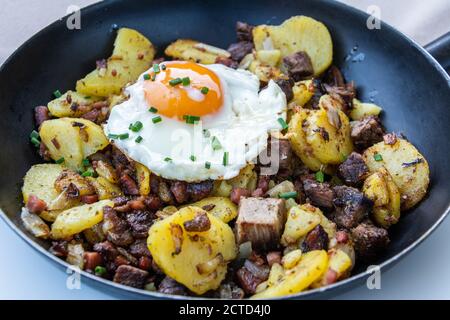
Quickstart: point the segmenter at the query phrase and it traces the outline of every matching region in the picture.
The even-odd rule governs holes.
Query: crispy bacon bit
[[[43,142],[41,142],[39,148],[39,155],[41,156],[44,161],[50,161],[51,159],[50,153],[48,149]]]
[[[402,163],[402,167],[407,167],[411,166],[421,163],[425,162],[423,158],[418,158],[410,162],[408,162]]]
[[[171,223],[170,226],[170,231],[171,233],[174,246],[174,251],[172,254],[172,255],[176,255],[180,253],[182,248],[183,238],[183,231],[182,227],[178,224],[175,224]]]
[[[60,145],[57,139],[55,138],[54,137],[51,141],[55,148],[59,150],[61,146]]]
[[[202,212],[198,212],[194,218],[195,219],[189,220],[184,222],[183,225],[186,231],[191,232],[202,232],[207,231],[211,228],[211,223],[206,213]]]
[[[127,174],[123,174],[120,178],[120,183],[122,187],[123,192],[127,195],[139,195],[139,190],[135,181]]]
[[[81,201],[86,204],[90,204],[94,203],[98,201],[98,195],[85,195],[81,197]]]
[[[152,266],[152,259],[146,256],[141,256],[139,259],[138,266],[140,269],[148,271]]]
[[[36,125],[38,127],[45,121],[50,119],[49,111],[47,107],[45,106],[38,106],[34,109]]]
[[[384,143],[388,145],[392,145],[396,143],[397,139],[397,137],[395,133],[388,133],[383,136]]]
[[[114,69],[111,71],[111,74],[114,78],[117,74],[117,71],[118,70]]]
[[[335,236],[338,243],[344,243],[344,244],[348,242],[349,240],[349,236],[347,232],[345,231],[337,231]]]
[[[76,199],[80,196],[80,192],[76,185],[73,183],[71,181],[65,190],[66,195],[68,199]]]
[[[237,188],[233,188],[230,195],[231,200],[236,204],[239,204],[241,197],[249,197],[251,194],[252,193],[248,190],[244,188],[236,187]]]
[[[319,128],[312,130],[315,132],[319,133],[325,141],[329,141],[329,135],[327,131],[322,127],[317,127]]]
[[[28,198],[26,206],[29,212],[36,214],[39,214],[46,210],[47,206],[47,205],[44,201],[40,199],[36,196],[34,194],[30,194]]]
[[[84,268],[85,270],[94,271],[94,269],[98,266],[102,264],[102,256],[97,252],[92,252],[86,251],[83,256],[84,260]]]

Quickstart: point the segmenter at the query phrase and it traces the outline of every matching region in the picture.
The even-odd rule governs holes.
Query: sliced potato
[[[230,54],[226,50],[211,46],[194,40],[188,39],[180,39],[170,44],[165,50],[165,54],[168,56],[178,60],[191,61],[204,64],[214,64],[218,57],[230,58]]]
[[[46,223],[37,215],[29,212],[27,208],[22,208],[21,215],[21,220],[25,228],[30,232],[36,237],[45,239],[49,237],[50,233],[50,229]]]
[[[121,195],[122,195],[122,192],[118,185],[112,183],[103,177],[100,176],[96,178],[91,177],[87,177],[90,183],[94,188],[99,200],[112,199]]]
[[[312,80],[303,80],[305,81],[296,82],[292,89],[293,91],[294,97],[291,103],[292,103],[297,106],[303,106],[310,101],[314,94],[314,88],[312,84]]]
[[[234,188],[245,188],[251,191],[253,191],[256,187],[255,183],[254,183],[257,177],[255,170],[254,172],[255,165],[250,163],[242,169],[240,171],[239,175],[231,179],[227,180],[227,183],[231,185]]]
[[[275,79],[280,78],[282,74],[281,70],[277,67],[272,66],[267,64],[265,64],[258,60],[253,60],[250,64],[248,68],[249,71],[256,75],[261,82],[268,83],[270,79]]]
[[[333,248],[328,251],[328,264],[327,271],[316,281],[312,285],[313,288],[315,288],[323,286],[328,285],[348,276],[351,270],[352,266],[352,260],[344,251],[339,249]],[[332,282],[327,278],[327,274],[329,271],[335,273],[335,277]]]
[[[256,52],[256,56],[257,60],[258,60],[264,64],[269,66],[274,67],[278,65],[281,57],[281,53],[280,50],[260,50]]]
[[[237,206],[227,197],[210,197],[203,199],[189,205],[199,207],[218,218],[222,221],[226,223],[236,218],[238,213],[237,212]]]
[[[253,37],[256,50],[272,50],[277,49],[281,51],[281,56],[284,57],[297,52],[302,51],[306,52],[311,59],[315,76],[320,75],[331,65],[333,56],[333,46],[331,37],[329,32],[325,25],[318,21],[312,18],[304,16],[294,16],[287,20],[278,26],[262,25],[256,26],[253,30]]]
[[[105,178],[107,180],[112,183],[117,183],[118,181],[117,173],[112,165],[105,161],[99,160],[95,162],[95,170],[97,174],[101,177]]]
[[[395,144],[391,145],[380,142],[367,149],[364,153],[363,157],[370,171],[374,172],[378,171],[381,167],[385,167],[399,189],[401,196],[401,209],[405,210],[410,208],[417,204],[425,195],[429,184],[430,176],[428,163],[422,154],[409,142],[403,139],[398,138]],[[378,153],[381,157],[380,161],[375,160],[374,155]],[[379,159],[379,155],[375,158]]]
[[[57,177],[54,185],[56,190],[60,193],[69,187],[70,184],[74,184],[78,191],[80,196],[89,195],[95,193],[94,189],[87,179],[76,172],[66,169]]]
[[[139,192],[142,195],[148,195],[150,192],[150,177],[151,173],[149,169],[145,166],[137,162],[135,163],[137,182],[138,182]]]
[[[51,237],[54,239],[62,239],[67,238],[91,227],[103,220],[103,207],[107,206],[114,207],[114,202],[110,200],[103,200],[92,204],[88,204],[72,208],[64,211],[59,214],[51,227]]]
[[[24,178],[24,183],[22,188],[22,192],[24,203],[27,203],[28,197],[32,194],[36,196],[43,201],[48,205],[55,199],[58,197],[59,193],[55,188],[54,185],[57,178],[62,172],[65,168],[59,164],[38,164],[34,165],[29,169]]]
[[[99,100],[99,97],[91,96],[87,96],[83,94],[69,90],[60,97],[53,100],[48,103],[47,106],[51,114],[56,117],[77,117],[81,116],[83,112],[80,108],[72,108],[73,105],[89,105]]]
[[[196,294],[201,294],[219,287],[227,272],[227,263],[236,257],[237,249],[233,232],[229,226],[214,216],[197,207],[191,206],[183,208],[168,217],[153,224],[149,231],[148,246],[154,260],[164,273],[187,287]],[[199,214],[205,214],[210,222],[210,227],[207,231],[199,232],[189,232],[184,228],[184,223],[195,218]]]
[[[104,97],[114,94],[120,94],[121,90],[127,83],[135,81],[139,75],[149,68],[155,54],[155,49],[152,43],[144,36],[135,30],[126,28],[121,28],[118,32],[115,41],[112,56],[108,59],[106,68],[96,69],[90,73],[84,78],[78,81],[75,90],[81,94]]]
[[[284,231],[281,238],[281,243],[285,246],[296,243],[299,239],[320,224],[321,220],[321,216],[317,213],[321,210],[309,204],[304,204],[304,205],[293,207],[288,211],[287,220],[285,226]]]
[[[79,118],[63,118],[63,120],[69,122],[70,125],[78,130],[79,135],[81,139],[81,143],[83,152],[83,157],[86,158],[100,150],[104,149],[109,143],[109,141],[105,135],[102,128],[98,125],[90,120]],[[78,125],[82,124],[83,126]]]
[[[360,101],[357,99],[353,99],[353,107],[351,111],[350,112],[350,118],[353,120],[360,120],[370,115],[377,116],[381,113],[382,109],[382,108],[375,104],[371,103],[364,103]]]
[[[328,256],[326,251],[322,250],[315,250],[303,254],[297,265],[291,269],[284,270],[284,274],[282,279],[272,286],[270,286],[265,290],[252,296],[251,299],[260,299],[271,298],[294,294],[302,291],[310,286],[314,282],[322,276],[328,265]]]

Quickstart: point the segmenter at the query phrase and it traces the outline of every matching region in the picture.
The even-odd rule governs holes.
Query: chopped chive
[[[315,179],[319,182],[323,183],[325,179],[324,173],[321,171],[319,171],[315,173]]]
[[[58,159],[54,162],[57,164],[60,164],[64,162],[65,161],[64,157],[62,157]]]
[[[158,111],[158,109],[152,106],[152,107],[149,108],[149,112],[153,113],[157,113]]]
[[[85,158],[85,159],[82,160],[82,164],[85,168],[86,167],[90,165],[90,161],[89,160]]]
[[[219,150],[223,147],[222,146],[220,142],[217,137],[214,136],[212,139],[212,146],[213,150]]]
[[[100,276],[104,275],[104,273],[105,275],[107,271],[106,268],[105,268],[101,266],[96,266],[94,270],[95,274],[95,275]]]
[[[209,92],[209,88],[207,87],[202,87],[201,90],[200,90],[202,94],[207,94]]]
[[[152,75],[151,80],[154,81],[156,80],[156,73]]]
[[[196,156],[192,155],[191,154],[190,159],[191,161],[195,162],[196,160]]]
[[[200,120],[200,117],[199,116],[185,115],[184,114],[183,119],[185,119],[186,123],[190,124],[194,124]]]
[[[166,68],[167,68],[165,64],[162,64],[161,67],[162,70],[166,70]]]
[[[160,72],[160,68],[158,64],[154,64],[153,66],[153,70],[155,73],[159,73]]]
[[[80,174],[84,177],[87,177],[95,175],[94,174],[94,172],[92,168],[89,168],[85,171],[81,173],[83,174]]]
[[[108,138],[111,139],[118,139],[119,137],[119,135],[115,134],[108,134]]]
[[[85,99],[91,99],[91,96],[85,96]]]
[[[137,120],[134,124],[130,124],[130,128],[129,129],[134,132],[139,132],[143,127],[143,126],[142,122],[138,121]]]
[[[229,154],[228,152],[224,152],[223,157],[223,166],[227,166],[228,164],[229,158]]]
[[[151,78],[152,77],[148,74],[144,74],[143,78],[145,79],[143,80],[150,80]]]
[[[34,138],[38,139],[40,138],[39,133],[35,130],[33,130],[30,134],[30,139],[34,137]]]
[[[172,159],[169,157],[167,157],[163,160],[167,162],[172,162]]]
[[[118,135],[118,137],[120,140],[124,140],[129,138],[129,134],[127,133],[122,134]]]
[[[57,90],[53,92],[53,94],[56,98],[60,98],[62,95],[60,91],[58,90]]]
[[[211,135],[210,131],[207,129],[203,129],[203,134],[205,138],[209,138]]]
[[[281,193],[279,194],[279,198],[287,199],[292,198],[296,198],[297,196],[297,192],[293,191],[289,192],[287,192]]]
[[[182,83],[182,79],[180,78],[177,78],[170,80],[169,83],[171,86],[175,86]]]
[[[288,128],[288,125],[283,118],[278,118],[278,120],[277,120],[281,126],[283,130]]]
[[[377,153],[375,153],[373,157],[375,161],[382,161],[383,159],[381,154]]]
[[[206,169],[210,169],[211,167],[211,163],[207,161],[206,163],[205,161],[205,167]]]
[[[189,77],[186,77],[182,78],[182,85],[184,86],[188,86],[190,83],[190,79]]]
[[[140,143],[143,139],[142,136],[138,136],[135,140],[136,143]]]
[[[31,138],[31,142],[35,147],[39,147],[40,146],[40,142],[37,138],[33,137]]]
[[[158,123],[162,121],[162,118],[159,116],[155,117],[154,118],[153,116],[152,121],[154,124]]]

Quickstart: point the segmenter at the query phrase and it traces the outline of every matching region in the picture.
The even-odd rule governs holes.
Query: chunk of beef
[[[273,137],[273,140],[279,140],[273,145],[276,146],[272,151],[279,155],[279,172],[287,173],[285,174],[289,176],[292,172],[292,152],[291,145],[289,141],[290,140],[278,139],[274,139]]]
[[[286,221],[286,211],[284,199],[264,198],[257,198],[251,197],[249,198],[242,198],[239,204],[238,217],[236,222],[237,234],[237,239],[238,243],[243,243],[250,240],[253,248],[258,248],[269,249],[278,245],[285,221]]]
[[[247,41],[239,41],[241,42],[234,43],[229,46],[227,50],[230,54],[232,60],[239,62],[248,54],[252,52],[253,48],[254,47],[253,42]]]
[[[122,174],[120,178],[120,183],[122,191],[127,195],[139,195],[139,190],[136,182],[127,174]]]
[[[279,251],[270,251],[266,256],[266,257],[269,267],[273,267],[271,266],[276,263],[281,264],[282,253]]]
[[[104,210],[104,217],[103,224],[102,228],[107,237],[107,239],[116,245],[121,246],[126,246],[135,241],[130,230],[130,228],[127,222],[117,215],[114,209],[106,205],[103,210]]]
[[[367,176],[369,172],[368,168],[360,154],[355,152],[352,152],[343,163],[339,165],[338,170],[338,176],[347,184],[353,186],[357,186],[361,184]]]
[[[126,265],[120,265],[117,269],[113,280],[114,282],[133,287],[138,288],[143,288],[147,279],[149,275],[148,272],[132,266]]]
[[[356,91],[353,81],[342,86],[332,86],[325,83],[321,85],[324,88],[325,92],[329,94],[330,96],[341,104],[345,113],[348,113],[353,107],[353,100],[356,95]]]
[[[141,256],[151,257],[150,251],[148,250],[147,243],[145,239],[137,239],[136,241],[129,246],[129,252],[137,258],[143,257]]]
[[[293,99],[294,95],[293,93],[293,89],[292,89],[295,84],[294,80],[291,78],[279,78],[281,79],[276,79],[275,82],[281,89],[284,93],[286,97],[287,102],[288,102]]]
[[[239,204],[240,201],[242,197],[247,197],[251,195],[251,192],[245,188],[238,187],[234,187],[231,192],[230,196],[231,202],[232,200],[235,204]]]
[[[331,86],[338,87],[344,87],[345,85],[345,81],[343,76],[341,72],[337,67],[333,65],[328,70],[324,78],[324,83],[325,83]]]
[[[357,189],[352,187],[342,186],[335,186],[333,189],[335,193],[335,197],[333,201],[335,208],[335,221],[338,226],[349,229],[357,226],[359,222],[366,218],[373,205],[372,201],[364,196],[364,194]]]
[[[114,260],[118,255],[119,254],[116,247],[109,241],[105,241],[103,242],[97,243],[93,246],[93,250],[101,254],[104,260]]]
[[[355,121],[351,123],[351,137],[354,144],[358,149],[362,150],[367,148],[383,140],[384,130],[378,117],[374,116],[368,116],[359,121]]]
[[[177,282],[173,279],[167,276],[160,283],[158,288],[158,292],[171,295],[179,295],[186,296],[188,293],[186,288],[181,284]]]
[[[137,210],[130,213],[126,214],[126,220],[131,228],[132,235],[136,238],[146,238],[148,235],[148,231],[153,222],[153,216],[150,212],[141,210]]]
[[[261,173],[258,177],[257,185],[255,190],[252,192],[252,196],[255,197],[261,197],[265,195],[269,188],[269,184],[270,178],[268,175],[262,175]]]
[[[50,116],[48,108],[45,106],[38,106],[36,107],[35,107],[34,111],[36,126],[39,128],[41,124],[45,121],[50,119]]]
[[[237,69],[239,65],[240,64],[236,61],[230,58],[227,58],[222,56],[218,56],[215,61],[216,64],[221,64],[226,66],[230,68]]]
[[[250,294],[255,293],[257,286],[264,281],[268,280],[270,270],[268,265],[260,265],[253,262],[249,260],[246,260],[243,267],[237,270],[236,275],[238,281],[245,293]]]
[[[213,189],[213,181],[211,180],[200,181],[202,182],[189,183],[187,189],[187,190],[190,196],[190,199],[193,203],[209,196]]]
[[[246,24],[248,23],[238,21],[236,24],[236,28],[237,38],[239,41],[253,41],[253,36],[252,32],[254,27],[252,25]]]
[[[170,189],[171,191],[174,196],[176,201],[181,204],[186,202],[189,198],[189,195],[187,191],[187,183],[183,181],[175,181],[171,184]]]
[[[293,155],[291,147],[289,140],[283,139],[277,139],[272,137],[269,141],[267,150],[262,152],[259,157],[262,166],[261,171],[264,175],[271,175],[276,173],[278,177],[284,179],[293,174],[293,162],[292,164]],[[262,169],[267,170],[265,173]]]
[[[162,203],[158,196],[154,195],[148,195],[144,200],[145,205],[146,203],[147,208],[153,211],[160,209],[162,205]]]
[[[311,60],[308,54],[302,50],[298,52],[294,53],[283,58],[283,62],[284,66],[288,72],[288,75],[294,79],[295,81],[299,81],[305,77],[312,76],[314,72]]]
[[[307,234],[301,245],[301,248],[302,252],[306,252],[316,250],[328,250],[328,246],[329,240],[328,235],[321,225],[319,224]]]
[[[385,229],[375,226],[369,222],[359,224],[356,228],[351,229],[351,234],[354,244],[354,246],[358,256],[365,261],[369,261],[375,258],[380,252],[386,248],[390,241],[388,235],[388,233]]]
[[[123,174],[126,174],[130,175],[131,174],[135,171],[134,167],[128,159],[125,154],[122,153],[118,148],[114,147],[113,146],[111,154],[111,158],[112,164],[116,170],[119,176]]]
[[[184,222],[183,225],[184,227],[187,232],[204,232],[209,230],[211,226],[211,223],[206,213],[202,212],[198,212],[193,219]]]
[[[303,186],[305,194],[309,199],[311,203],[315,206],[326,209],[333,209],[333,202],[334,194],[333,190],[330,185],[331,184],[325,183],[321,183],[313,179],[306,178],[303,182]]]

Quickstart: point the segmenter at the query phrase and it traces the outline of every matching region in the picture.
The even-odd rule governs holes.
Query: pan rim
[[[144,298],[171,299],[176,300],[225,300],[219,299],[200,297],[190,297],[175,295],[169,295],[156,292],[152,292],[123,285],[93,275],[82,270],[80,274],[88,279],[104,286],[124,291],[130,294]],[[366,270],[334,284],[319,288],[281,297],[273,298],[270,300],[277,300],[311,298],[324,292],[329,292],[341,288],[349,287],[351,283],[356,283],[371,274],[370,271]],[[425,232],[420,237],[394,256],[382,262],[379,266],[380,270],[385,270],[393,265],[423,242],[426,238],[430,236],[450,213],[450,198],[446,208],[437,221]],[[39,252],[62,267],[69,268],[70,264],[58,258],[42,247],[27,234],[21,230],[12,221],[4,211],[0,207],[0,216],[5,222],[22,240]],[[450,90],[450,76],[429,52],[427,51],[414,40],[385,22],[381,21],[382,28],[387,28],[389,31],[397,34],[411,45],[412,47],[420,52],[447,83]],[[44,34],[53,28],[58,27],[71,14],[69,14],[51,23],[36,33],[22,44],[4,61],[0,67],[0,75],[15,58],[19,54],[27,47],[38,41],[40,36]],[[343,3],[329,0],[319,0],[324,5],[329,5],[343,8],[351,13],[366,18],[370,16],[367,13]],[[113,0],[111,1],[103,1],[92,4],[81,9],[81,13],[89,13],[107,8],[112,4],[124,0]]]

